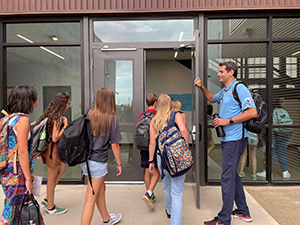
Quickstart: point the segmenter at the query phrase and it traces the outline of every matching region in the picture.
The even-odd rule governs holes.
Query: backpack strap
[[[175,126],[175,119],[177,111],[172,111],[170,115],[170,119],[168,123],[167,129],[171,128],[171,127]]]
[[[90,124],[90,120],[86,118],[88,114],[90,111],[90,109],[89,109],[85,111],[84,114],[86,121],[87,130],[89,142],[89,151],[86,159],[86,163],[88,175],[89,182],[91,186],[92,190],[92,194],[95,195],[94,189],[92,183],[92,178],[89,165],[88,160],[90,158],[91,150],[92,152],[93,142],[93,138]]]

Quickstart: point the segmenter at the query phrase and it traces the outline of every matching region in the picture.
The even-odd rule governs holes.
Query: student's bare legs
[[[149,170],[149,168],[144,168],[144,181],[146,189],[146,191],[149,190],[150,182],[151,178],[151,174]]]
[[[102,217],[103,222],[104,221],[108,221],[110,218],[106,208],[105,193],[106,187],[104,181],[104,175],[103,177],[97,178],[92,178],[92,182],[94,190],[95,195],[92,194],[92,189],[90,185],[90,183],[88,183],[85,197],[85,201],[83,210],[81,218],[81,225],[89,225],[91,222],[93,216],[95,204],[97,204],[97,207]]]
[[[155,169],[156,173],[153,174],[151,180],[150,178],[150,183],[148,189],[146,190],[149,190],[153,192],[159,179],[160,174],[158,168]],[[149,169],[148,170],[149,172]]]
[[[54,198],[55,188],[59,181],[66,169],[64,163],[61,163],[61,165],[57,167],[47,167],[48,171],[47,178],[47,195],[46,193],[47,207],[48,209],[52,209],[54,206]]]
[[[256,147],[252,146],[254,147],[250,147],[251,158],[252,162],[252,167],[253,175],[256,175],[257,171],[257,166],[256,151]]]
[[[247,153],[247,149],[246,147],[240,159],[240,173],[243,173],[244,172],[245,162],[246,164]]]

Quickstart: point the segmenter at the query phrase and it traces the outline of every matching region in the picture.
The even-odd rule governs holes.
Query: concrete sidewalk
[[[147,224],[159,225],[169,224],[170,220],[165,216],[162,186],[159,182],[155,190],[157,199],[154,210],[148,209],[142,199],[145,189],[143,185],[123,185],[107,184],[106,195],[107,206],[109,213],[122,213],[123,217],[119,225],[149,225]],[[182,225],[193,224],[203,224],[203,220],[211,220],[218,212],[222,204],[221,193],[221,187],[211,186],[200,187],[200,209],[197,208],[195,202],[195,186],[185,184],[184,191],[183,210]],[[86,185],[58,185],[56,188],[55,204],[59,207],[67,207],[68,211],[66,214],[57,216],[44,216],[45,224],[79,225],[84,201],[84,197],[86,189]],[[246,192],[247,201],[253,218],[252,225],[273,225],[278,224],[257,202],[251,195]],[[102,219],[96,207],[91,225],[102,224]],[[42,185],[41,196],[36,198],[40,202],[46,196],[46,186]],[[247,224],[239,219],[232,219],[232,225]],[[0,197],[1,202],[3,202],[4,196],[2,191]],[[0,204],[0,210],[3,211],[3,204]],[[43,214],[45,209],[41,208]]]

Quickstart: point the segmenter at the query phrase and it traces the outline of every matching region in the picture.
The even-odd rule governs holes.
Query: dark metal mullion
[[[290,42],[300,42],[300,38],[274,38],[273,41],[273,43]]]
[[[262,39],[232,39],[234,40],[230,39],[216,40],[207,40],[207,44],[242,44],[246,43],[244,44],[251,43],[264,43],[269,42],[269,38],[266,38]]]
[[[0,99],[1,97],[0,101],[0,105],[1,109],[3,109],[4,103],[4,96],[5,98],[4,92],[5,88],[4,87],[4,68],[3,64],[4,50],[3,46],[4,34],[3,30],[4,31],[3,27],[4,25],[1,21],[0,23],[0,68],[2,68],[2,70],[0,72]]]
[[[267,29],[268,33],[267,34],[269,38],[269,42],[267,44],[267,95],[268,111],[268,115],[272,115],[271,114],[272,110],[272,91],[273,87],[272,83],[273,77],[273,64],[272,43],[272,30],[273,32],[272,25],[272,16],[269,16],[269,18],[267,21]],[[272,180],[271,176],[272,172],[272,138],[271,134],[272,126],[272,117],[268,116],[268,123],[269,127],[267,130],[267,140],[266,163],[266,179],[268,182],[272,184]]]
[[[6,47],[41,47],[39,46],[47,47],[48,46],[52,47],[73,46],[81,46],[81,42],[67,42],[63,43],[63,42],[58,43],[48,42],[37,42],[35,43],[3,43],[3,46]]]

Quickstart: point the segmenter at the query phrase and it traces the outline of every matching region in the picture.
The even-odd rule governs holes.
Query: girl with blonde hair
[[[164,173],[165,177],[162,181],[163,183],[163,190],[165,202],[165,209],[167,217],[171,219],[171,225],[180,225],[182,218],[182,199],[184,187],[185,174],[178,177],[172,178],[166,170],[161,171],[161,158],[158,154],[157,162],[160,173]],[[157,102],[157,113],[155,117],[151,120],[150,127],[150,132],[149,155],[149,162],[150,164],[149,169],[151,173],[155,173],[155,169],[153,161],[154,153],[156,149],[156,139],[160,132],[167,126],[170,119],[171,112],[171,106],[172,102],[171,97],[165,94],[161,94]],[[182,114],[178,113],[175,113],[175,123],[187,143],[188,143],[188,134]]]
[[[109,214],[106,207],[105,194],[106,186],[104,182],[104,178],[107,173],[108,157],[108,152],[110,148],[112,148],[116,161],[117,176],[119,176],[122,172],[120,149],[119,143],[122,139],[116,113],[116,107],[114,93],[111,89],[105,88],[101,88],[97,91],[96,98],[96,104],[94,108],[90,110],[87,117],[89,118],[93,139],[93,145],[90,157],[88,161],[94,190],[94,196],[92,193],[92,186],[88,183],[85,197],[85,201],[81,219],[81,225],[87,225],[91,223],[94,211],[95,203],[102,217],[103,223],[105,225],[110,225],[118,223],[122,219],[122,214]],[[84,175],[88,175],[86,164],[85,162],[80,164]]]
[[[182,114],[182,115],[184,119],[185,125],[186,127],[187,117],[185,113],[180,110],[182,110],[182,106],[181,102],[177,100],[173,100],[172,102],[172,106],[170,107],[172,107],[172,111],[176,111],[181,114]]]

